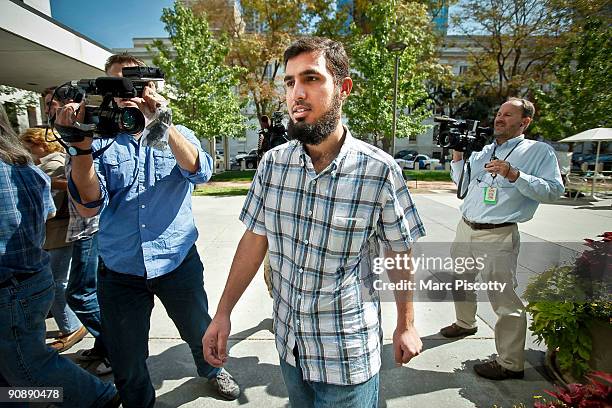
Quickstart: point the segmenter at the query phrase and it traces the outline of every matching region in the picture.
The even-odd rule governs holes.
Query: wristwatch
[[[87,149],[81,149],[74,146],[69,146],[67,150],[68,155],[72,156],[76,156],[83,155],[91,154],[93,151],[91,148]]]

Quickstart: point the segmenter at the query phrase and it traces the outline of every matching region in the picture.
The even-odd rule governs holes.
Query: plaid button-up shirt
[[[67,230],[66,242],[71,242],[92,237],[99,230],[99,215],[92,217],[85,217],[81,216],[72,199],[69,197],[69,210],[70,218]],[[70,156],[67,156],[65,164],[65,174],[67,179],[69,177],[71,170],[71,161]]]
[[[267,236],[272,273],[276,346],[281,358],[295,366],[293,348],[297,347],[304,380],[346,385],[364,383],[379,371],[381,364],[381,347],[380,304],[378,296],[372,287],[373,278],[372,265],[374,258],[380,256],[382,248],[400,252],[409,250],[415,240],[426,234],[399,168],[392,158],[375,147],[355,139],[346,131],[346,137],[339,154],[326,169],[317,174],[301,143],[293,141],[269,151],[262,159],[240,216],[247,228],[257,234]]]
[[[0,284],[19,274],[33,274],[48,268],[49,256],[42,248],[45,237],[45,222],[48,216],[56,211],[51,195],[50,178],[34,165],[13,165],[0,160]]]

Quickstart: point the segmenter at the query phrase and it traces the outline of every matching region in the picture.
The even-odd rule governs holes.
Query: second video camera
[[[83,79],[67,83],[56,89],[54,97],[64,103],[71,101],[78,103],[84,100],[91,102],[89,97],[97,95],[104,97],[99,105],[86,105],[86,109],[84,121],[78,128],[79,132],[63,133],[63,141],[71,143],[83,140],[85,132],[100,138],[111,138],[120,133],[138,134],[145,129],[145,119],[143,114],[137,107],[130,107],[120,108],[113,98],[122,98],[127,99],[142,96],[145,87],[152,81],[163,81],[164,75],[160,68],[135,66],[123,68],[122,73],[123,77],[100,77],[96,79]]]
[[[493,134],[493,129],[488,127],[480,127],[478,120],[460,120],[444,116],[440,117],[435,117],[433,121],[437,122],[434,132],[434,136],[438,146],[445,148],[468,153],[481,151],[488,142],[488,140]]]

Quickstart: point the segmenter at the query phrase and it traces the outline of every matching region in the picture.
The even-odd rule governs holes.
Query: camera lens
[[[139,109],[132,107],[122,109],[119,119],[119,125],[121,130],[128,133],[133,134],[139,133],[144,129],[145,125],[144,115],[142,113]]]

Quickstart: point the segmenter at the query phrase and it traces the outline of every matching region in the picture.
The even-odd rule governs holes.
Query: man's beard
[[[340,118],[341,106],[341,100],[339,94],[335,94],[330,107],[321,117],[312,124],[308,124],[305,120],[303,121],[294,122],[290,118],[288,125],[288,135],[290,139],[295,139],[304,144],[317,145],[323,142],[336,128]]]

